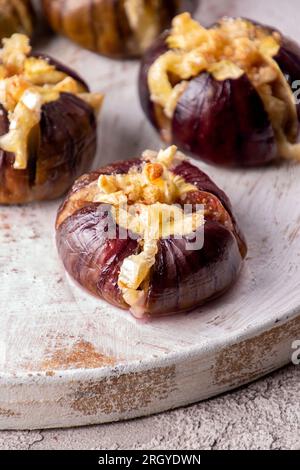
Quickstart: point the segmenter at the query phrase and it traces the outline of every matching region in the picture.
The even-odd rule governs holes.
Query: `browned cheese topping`
[[[246,74],[261,98],[267,111],[275,133],[280,155],[289,159],[300,159],[300,145],[296,144],[298,129],[298,122],[295,101],[292,91],[284,75],[274,59],[280,48],[281,37],[279,33],[275,31],[270,33],[262,27],[240,18],[235,19],[223,18],[217,26],[207,29],[192,19],[188,13],[184,13],[174,18],[172,28],[167,41],[170,50],[158,57],[150,68],[148,76],[148,83],[151,94],[151,100],[161,108],[166,118],[172,119],[178,100],[186,88],[190,79],[197,76],[202,72],[208,72],[217,80],[236,79]]]
[[[87,93],[82,84],[50,64],[47,59],[39,58],[30,56],[31,50],[28,37],[20,34],[14,34],[10,39],[3,39],[3,47],[0,51],[0,103],[8,113],[9,125],[8,133],[0,137],[0,146],[2,150],[16,154],[14,168],[19,170],[26,169],[28,158],[28,142],[31,131],[39,124],[41,116],[41,109],[44,104],[57,100],[62,92],[72,93],[90,104],[96,112],[100,109],[104,95],[93,93]]]

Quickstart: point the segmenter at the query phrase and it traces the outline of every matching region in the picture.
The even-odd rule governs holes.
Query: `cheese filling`
[[[198,227],[204,224],[204,210],[185,213],[179,203],[189,191],[198,191],[195,186],[186,182],[183,178],[174,174],[170,169],[178,155],[176,146],[172,146],[158,154],[146,151],[144,157],[147,161],[139,168],[133,167],[128,174],[107,175],[101,175],[98,180],[98,193],[94,194],[93,201],[110,204],[114,207],[112,212],[117,224],[132,233],[137,234],[139,243],[138,253],[125,258],[121,266],[118,281],[124,299],[138,317],[144,303],[151,268],[155,263],[159,239],[175,235],[179,236],[188,235],[196,231]]]
[[[296,104],[292,91],[285,77],[274,59],[280,48],[281,37],[279,33],[275,31],[271,33],[243,19],[234,19],[224,18],[220,21],[219,25],[209,29],[204,28],[186,12],[174,18],[171,31],[167,41],[170,50],[158,57],[149,69],[148,82],[152,100],[163,113],[168,120],[172,119],[178,100],[187,87],[189,80],[203,72],[208,72],[217,80],[236,79],[246,74],[261,98],[268,113],[275,135],[280,155],[285,158],[300,159],[300,145],[295,143],[298,135],[298,124]]]
[[[11,38],[3,40],[3,47],[0,51],[0,104],[8,111],[9,127],[8,133],[0,137],[0,146],[2,150],[15,154],[14,169],[22,170],[27,168],[29,134],[40,122],[42,105],[57,100],[62,92],[72,93],[88,103],[98,112],[101,106],[103,98],[102,94],[87,93],[83,85],[63,72],[59,71],[45,59],[30,57],[31,49],[28,38],[24,35],[14,34]]]

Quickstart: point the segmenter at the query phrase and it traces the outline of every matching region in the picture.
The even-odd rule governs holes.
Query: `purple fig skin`
[[[184,160],[175,167],[173,171],[174,174],[179,175],[184,178],[186,182],[194,185],[201,191],[205,192],[210,193],[217,197],[225,208],[230,214],[232,217],[232,206],[230,201],[228,197],[223,190],[220,189],[211,179],[207,174],[202,171],[197,167]]]
[[[56,226],[57,227],[59,222],[60,216],[64,215],[70,211],[69,206],[69,202],[71,197],[76,193],[83,189],[91,183],[97,180],[100,175],[127,174],[132,167],[139,167],[142,163],[141,159],[134,159],[123,161],[118,161],[107,166],[83,175],[75,181],[59,208],[57,217]],[[84,202],[79,201],[77,204],[77,209],[78,209],[84,206]],[[74,204],[71,205],[71,211],[75,210],[74,209]]]
[[[239,248],[243,258],[247,255],[247,246],[245,238],[242,231],[240,229],[234,216],[231,203],[228,197],[208,176],[208,175],[195,166],[186,161],[184,161],[174,169],[174,173],[179,175],[183,177],[187,183],[193,184],[201,191],[212,194],[219,200],[230,216],[234,227],[234,231],[238,242]]]
[[[224,293],[235,281],[241,268],[241,256],[235,236],[220,224],[212,221],[206,221],[204,229],[204,247],[200,250],[187,250],[184,238],[179,240],[170,238],[171,239],[160,240],[158,252],[149,287],[146,306],[146,312],[151,316],[170,315],[179,312],[188,311]]]
[[[148,51],[142,60],[139,77],[139,92],[141,105],[148,119],[156,130],[160,132],[163,139],[176,144],[181,150],[196,158],[215,165],[241,168],[265,165],[275,160],[279,157],[274,133],[271,122],[260,97],[245,74],[237,79],[228,79],[224,81],[217,81],[210,73],[204,72],[191,79],[186,89],[179,99],[172,119],[169,123],[169,128],[167,136],[161,132],[161,123],[158,119],[158,106],[151,101],[147,78],[149,69],[155,60],[169,49],[165,41],[170,31],[166,31]],[[281,35],[281,46],[279,52],[274,58],[285,75],[291,88],[295,80],[300,80],[300,47],[293,41]],[[270,31],[277,31],[276,29],[263,25],[258,25]],[[300,102],[297,106],[299,122],[300,120]]]
[[[0,204],[13,204],[26,203],[36,200],[49,200],[58,198],[66,192],[76,178],[90,167],[96,152],[97,138],[95,113],[91,106],[76,96],[69,93],[61,93],[58,100],[47,103],[42,106],[41,119],[31,138],[29,157],[26,170],[17,170],[13,169],[14,155],[0,149]],[[48,60],[58,68],[57,69],[65,72],[80,82],[86,91],[90,91],[84,81],[75,73],[52,59]],[[0,127],[0,136],[8,132],[9,124],[6,110],[1,106]]]
[[[66,270],[76,281],[92,294],[100,297],[110,303],[122,308],[126,308],[126,304],[123,299],[121,292],[117,284],[119,271],[124,258],[136,252],[138,245],[137,241],[127,237],[127,239],[109,239],[108,232],[104,230],[112,221],[112,216],[109,214],[107,218],[101,210],[101,204],[89,204],[76,212],[65,220],[58,228],[56,238],[58,251],[63,261]]]
[[[230,202],[224,192],[218,188],[208,176],[199,169],[184,160],[171,170],[192,183],[202,192],[211,196],[231,222],[228,225],[207,217],[204,228],[204,246],[200,249],[190,249],[186,244],[187,237],[178,240],[173,237],[159,240],[155,264],[150,273],[149,286],[144,306],[144,317],[157,317],[190,310],[220,295],[232,285],[236,279],[247,251],[246,243],[233,216]],[[122,262],[127,257],[138,252],[137,234],[127,234],[126,239],[118,239],[118,225],[116,231],[117,237],[112,239],[108,234],[110,225],[113,221],[109,205],[86,202],[77,195],[102,174],[128,173],[129,169],[142,163],[140,159],[125,161],[118,162],[83,176],[75,183],[58,211],[56,227],[56,240],[58,252],[66,270],[73,279],[87,291],[122,309],[129,309],[128,305],[124,302],[121,291],[118,286],[118,278]]]

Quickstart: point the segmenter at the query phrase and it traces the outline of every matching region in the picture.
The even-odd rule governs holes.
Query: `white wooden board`
[[[300,277],[299,273],[300,199],[300,165],[284,164],[247,172],[223,170],[200,164],[230,196],[240,223],[247,237],[249,253],[239,280],[229,293],[192,313],[145,323],[138,322],[128,314],[91,297],[70,282],[66,277],[57,256],[54,240],[54,222],[58,201],[23,207],[0,207],[0,428],[38,428],[80,425],[124,419],[161,411],[207,398],[255,379],[289,362],[292,354],[291,343],[300,337]],[[99,128],[99,149],[95,166],[138,155],[145,148],[159,148],[160,143],[139,109],[136,86],[138,64],[133,62],[117,62],[94,55],[61,38],[43,42],[42,50],[72,66],[87,79],[93,90],[105,91],[106,98]],[[284,18],[280,1],[208,1],[203,1],[198,15],[208,23],[221,14],[240,14],[273,24],[300,41],[298,0],[286,2]]]

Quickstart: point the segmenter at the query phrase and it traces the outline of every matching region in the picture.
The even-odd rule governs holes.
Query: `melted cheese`
[[[186,88],[188,80],[207,70],[216,80],[237,79],[245,73],[261,97],[273,127],[279,152],[282,157],[300,160],[300,144],[296,144],[298,129],[298,121],[295,100],[291,89],[285,77],[274,59],[280,48],[280,35],[276,32],[270,33],[246,20],[224,18],[217,27],[209,29],[204,28],[197,22],[192,19],[187,12],[176,17],[173,21],[172,30],[166,41],[171,49],[157,58],[150,68],[148,76],[148,83],[151,94],[151,100],[162,108],[165,116],[170,120],[173,116],[178,100]],[[170,74],[178,80],[173,85],[170,80]]]
[[[208,71],[218,80],[223,80],[227,78],[236,78],[263,59],[264,55],[268,56],[276,54],[279,49],[279,43],[276,35],[263,34],[261,29],[255,28],[250,22],[243,20],[223,20],[218,28],[205,29],[186,12],[174,18],[171,32],[166,41],[171,49],[157,58],[150,68],[148,76],[148,82],[152,101],[163,107],[167,116],[171,118],[174,111],[174,94],[178,98],[185,88],[179,90],[178,85],[172,86],[169,77],[170,73],[177,77],[179,82],[193,78],[204,71]]]
[[[198,190],[195,186],[186,182],[182,177],[173,174],[170,170],[177,156],[177,148],[173,146],[159,153],[145,152],[144,157],[151,160],[145,162],[141,168],[133,167],[128,174],[106,175],[101,175],[98,180],[98,186],[99,192],[93,196],[93,201],[110,204],[114,207],[112,213],[118,225],[139,237],[139,244],[140,252],[125,258],[122,264],[118,280],[118,284],[122,292],[124,300],[128,303],[135,315],[139,315],[145,295],[147,281],[158,250],[158,240],[172,235],[177,236],[187,235],[194,232],[200,226],[204,224],[204,213],[202,209],[198,211],[186,214],[180,206],[176,205],[188,192]]]
[[[138,290],[143,281],[147,278],[149,271],[155,263],[155,257],[158,251],[157,240],[155,239],[151,239],[149,240],[145,240],[143,247],[143,251],[136,255],[132,255],[126,258],[122,264],[119,276],[118,283],[125,294],[127,289],[132,290]]]
[[[10,118],[9,132],[1,137],[0,138],[0,144],[1,148],[8,152],[11,152],[15,154],[15,158],[14,169],[25,169],[27,165],[27,144],[31,130],[39,123],[42,103],[40,94],[28,89],[23,94],[20,100],[16,106]]]
[[[171,236],[182,236],[191,234],[199,227],[204,224],[204,212],[201,210],[186,215],[181,207],[174,205],[156,203],[152,205],[135,204],[129,207],[129,212],[121,217],[120,212],[116,218],[118,224],[123,227],[140,236],[140,246],[142,250],[139,254],[128,256],[122,263],[118,280],[118,284],[122,291],[124,299],[131,307],[135,314],[136,301],[140,302],[143,297],[140,295],[144,290],[144,284],[147,280],[151,269],[155,262],[158,249],[158,240],[162,238],[167,238]]]
[[[143,165],[142,171],[137,170],[135,166],[128,174],[106,175],[100,175],[98,182],[100,191],[97,197],[97,202],[111,203],[115,205],[120,198],[125,202],[124,195],[126,198],[126,202],[133,203],[138,201],[148,205],[158,202],[170,204],[181,197],[181,195],[191,190],[195,190],[194,186],[185,182],[181,177],[172,173],[169,169],[175,157],[177,149],[174,145],[166,150],[158,153],[155,161]],[[154,171],[158,171],[160,167],[159,176],[155,177]]]
[[[156,5],[144,0],[125,0],[124,6],[129,24],[133,32],[140,51],[143,52],[151,45],[159,33],[159,23],[160,25],[159,13]]]

